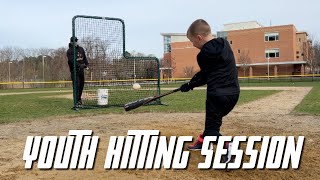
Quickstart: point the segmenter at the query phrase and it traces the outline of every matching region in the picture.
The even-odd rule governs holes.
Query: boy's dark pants
[[[220,131],[220,127],[222,124],[222,118],[226,115],[233,109],[237,102],[239,97],[239,94],[233,95],[215,96],[207,94],[206,106],[205,129],[203,134],[203,138],[206,136],[221,136]]]
[[[80,70],[76,71],[76,98],[77,102],[81,101],[82,92],[83,92],[85,78],[84,77],[84,72],[81,68]],[[71,72],[71,77],[73,84],[74,87],[74,74],[75,73]]]

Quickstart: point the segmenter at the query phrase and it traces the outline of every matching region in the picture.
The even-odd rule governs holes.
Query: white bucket
[[[108,103],[108,89],[97,89],[97,93],[98,97],[97,104],[100,105],[107,105]]]

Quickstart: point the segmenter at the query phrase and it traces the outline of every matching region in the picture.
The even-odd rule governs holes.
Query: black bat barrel
[[[137,108],[143,105],[145,105],[143,104],[149,100],[151,99],[149,98],[144,98],[146,99],[141,99],[136,101],[125,104],[124,107],[125,111],[129,111]]]
[[[173,93],[176,92],[180,91],[180,88],[176,88],[178,89],[175,89],[166,93],[156,96],[152,97],[150,97],[142,99],[132,102],[130,102],[124,105],[124,107],[125,111],[129,111],[137,108],[141,106],[149,103],[155,100],[165,96]]]

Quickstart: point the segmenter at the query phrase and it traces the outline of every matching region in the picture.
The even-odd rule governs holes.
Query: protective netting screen
[[[84,48],[89,64],[89,70],[85,70],[85,83],[82,98],[83,107],[97,107],[122,106],[127,103],[138,99],[160,94],[159,79],[159,62],[157,58],[153,57],[129,57],[129,55],[125,54],[125,28],[122,19],[84,16],[76,16],[73,20],[73,26],[74,34],[78,39],[78,44]],[[135,83],[135,89],[133,86]]]

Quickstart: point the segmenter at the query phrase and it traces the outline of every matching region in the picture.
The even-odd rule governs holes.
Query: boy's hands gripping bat
[[[180,91],[180,88],[176,88],[178,89],[175,89],[166,93],[151,97],[143,98],[145,99],[140,99],[136,101],[130,102],[124,105],[124,107],[125,111],[129,111],[137,108],[143,105],[145,105],[160,98],[176,92]]]

